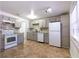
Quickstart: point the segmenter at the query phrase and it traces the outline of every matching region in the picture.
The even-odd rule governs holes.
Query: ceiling
[[[26,15],[27,16],[29,14],[30,14],[31,9],[34,10],[35,15],[39,16],[38,17],[38,18],[42,18],[47,17],[59,15],[63,13],[69,12],[70,8],[71,1],[0,1],[0,9],[3,11],[8,12],[12,14],[17,15],[23,18],[27,19]],[[47,13],[44,11],[48,8],[50,8],[48,7],[52,8],[52,13]]]

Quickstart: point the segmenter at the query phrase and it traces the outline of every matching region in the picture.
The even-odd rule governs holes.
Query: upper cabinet
[[[0,18],[0,22],[2,22],[2,28],[5,29],[19,29],[21,25],[21,23],[17,21],[16,22],[16,18],[8,17],[10,16],[1,15]]]
[[[2,29],[14,29],[13,25],[14,25],[15,22],[13,22],[17,19],[6,16],[2,15],[0,19],[0,22],[2,22]]]
[[[41,28],[48,27],[48,23],[47,20],[43,19],[39,19],[41,20],[35,20],[30,23],[30,26],[33,27],[39,26],[39,28]]]
[[[29,22],[29,28],[33,28],[32,21],[31,19]]]
[[[40,28],[48,28],[48,23],[49,23],[48,19],[43,19],[41,23],[40,24]]]
[[[34,30],[34,29],[38,31],[43,30],[44,30],[48,29],[48,25],[49,23],[48,19],[38,19],[40,20],[36,20],[30,21],[30,25],[29,23],[30,27],[30,29],[33,30]]]
[[[9,17],[2,15],[2,21],[6,23],[15,23],[15,20],[17,19]]]
[[[13,26],[17,29],[19,29],[21,27],[21,23],[19,22],[15,22],[15,26]]]

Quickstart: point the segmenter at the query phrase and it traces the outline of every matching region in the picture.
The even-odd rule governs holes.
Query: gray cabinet
[[[41,42],[49,43],[49,37],[48,33],[38,32],[28,32],[27,35],[27,39],[30,40],[28,39]]]
[[[32,41],[33,37],[33,33],[32,32],[28,32],[27,35],[27,39],[31,39]]]
[[[49,37],[48,33],[44,33],[44,41],[45,43],[49,43]]]
[[[27,32],[27,39],[30,39],[30,34],[31,33]]]
[[[2,33],[1,35],[2,31],[0,31],[0,51],[3,51],[4,49],[4,41],[3,37]]]
[[[37,41],[37,32],[33,32],[33,40]]]
[[[4,49],[4,41],[2,33],[2,22],[3,24],[2,20],[2,16],[0,16],[0,51],[3,51]]]
[[[48,23],[49,23],[48,19],[44,19],[41,24],[42,29],[43,27],[45,27],[43,28],[48,27]]]
[[[29,28],[33,28],[32,22],[34,21],[30,20],[29,23]]]
[[[61,17],[62,29],[62,33],[61,31],[62,35],[62,47],[67,48],[69,48],[70,44],[69,41],[70,43],[70,37],[69,39],[70,34],[69,29],[70,31],[69,26],[69,15],[62,15]]]
[[[17,36],[17,44],[25,43],[24,42],[24,34],[22,33],[18,33]]]
[[[15,28],[20,28],[21,27],[21,23],[16,21],[15,24]]]
[[[46,19],[45,22],[45,27],[49,28],[48,27],[49,23],[49,19]]]
[[[37,41],[37,32],[31,32],[33,31],[27,33],[27,39],[33,40]]]

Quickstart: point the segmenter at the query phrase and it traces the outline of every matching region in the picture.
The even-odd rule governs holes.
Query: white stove
[[[13,33],[15,32],[12,30],[3,30],[3,33],[5,37],[4,40],[5,41],[4,45],[4,49],[7,49],[12,47],[17,46],[17,35]]]

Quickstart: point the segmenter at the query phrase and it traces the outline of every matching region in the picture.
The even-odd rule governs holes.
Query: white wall
[[[26,20],[18,20],[21,24],[21,26],[19,30],[20,33],[24,33],[24,44],[27,40],[27,33],[29,26],[29,20],[25,19]]]
[[[70,53],[71,57],[75,58],[79,58],[79,13],[78,15],[79,9],[79,2],[75,3],[77,2],[73,2],[72,5],[71,9],[72,9],[70,13]]]

